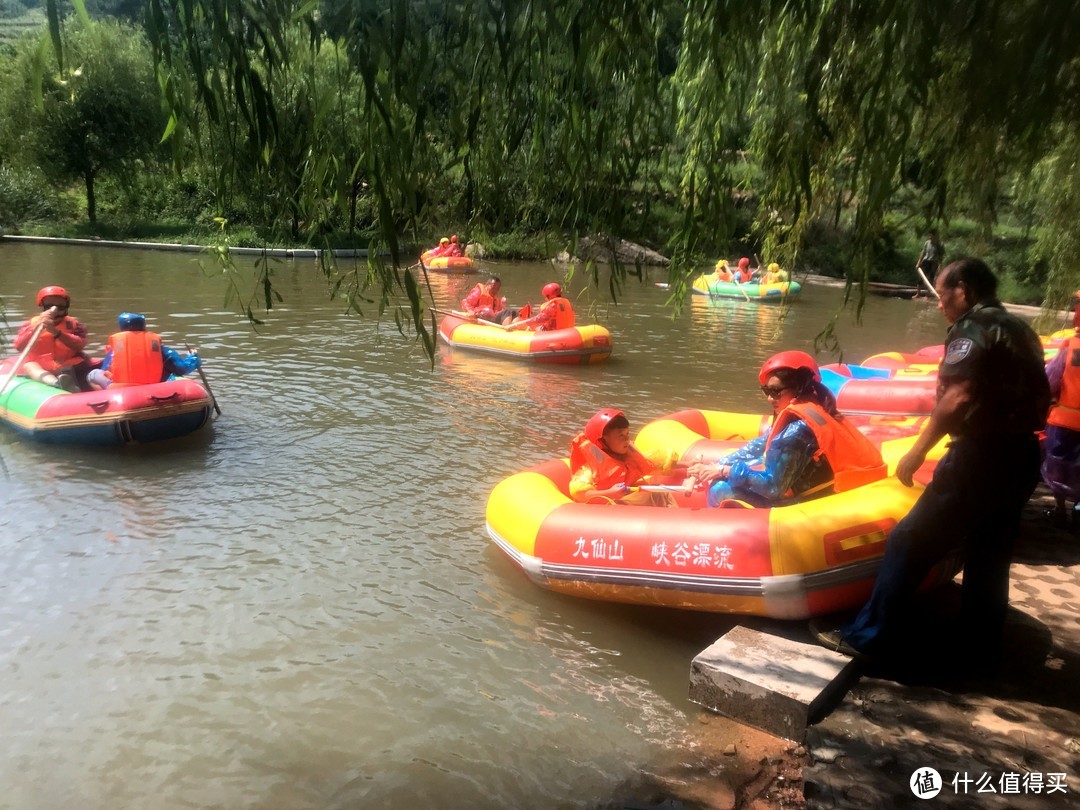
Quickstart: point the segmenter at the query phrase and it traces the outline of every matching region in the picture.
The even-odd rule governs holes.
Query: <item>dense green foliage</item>
[[[991,256],[1015,292],[1059,304],[1076,284],[1080,179],[1075,158],[1080,132],[1080,15],[1072,5],[1020,0],[898,0],[889,4],[845,0],[692,0],[646,3],[635,0],[563,0],[530,4],[468,0],[272,0],[250,5],[229,0],[149,0],[141,15],[153,49],[159,88],[170,115],[166,132],[173,173],[149,156],[124,185],[131,207],[114,206],[115,214],[167,221],[176,214],[208,229],[252,225],[266,242],[356,239],[392,254],[389,266],[373,258],[368,276],[329,272],[355,306],[374,297],[382,308],[404,289],[421,334],[419,292],[402,272],[402,243],[423,243],[450,226],[462,232],[561,234],[566,247],[577,234],[606,233],[642,242],[672,255],[676,290],[700,263],[728,251],[755,252],[794,267],[825,268],[859,281],[908,273],[925,227],[941,229],[952,256],[962,251]],[[56,0],[49,0],[53,72],[71,71],[81,28]],[[0,133],[0,163],[14,162],[10,129]],[[264,305],[273,304],[272,277],[259,279]],[[106,118],[133,114],[112,106]]]

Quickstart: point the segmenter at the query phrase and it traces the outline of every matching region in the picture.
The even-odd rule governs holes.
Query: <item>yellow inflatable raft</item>
[[[505,479],[492,490],[487,506],[487,530],[492,540],[539,586],[584,598],[686,609],[795,619],[857,607],[868,597],[889,533],[917,500],[945,446],[940,444],[917,475],[915,487],[904,487],[891,473],[912,444],[925,418],[867,418],[855,424],[881,448],[891,476],[854,490],[773,508],[707,508],[704,492],[674,495],[680,508],[574,503],[568,495],[570,470],[567,458],[546,462]],[[635,441],[641,451],[670,447],[685,461],[712,460],[758,435],[763,423],[761,416],[694,410],[675,413],[645,426]],[[955,560],[935,571],[935,578],[950,579],[957,571]]]

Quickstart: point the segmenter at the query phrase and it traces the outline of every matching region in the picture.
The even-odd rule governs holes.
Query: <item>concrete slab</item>
[[[689,696],[691,701],[741,722],[786,739],[802,743],[808,725],[823,715],[825,708],[842,696],[855,672],[851,659],[817,645],[794,641],[738,625],[696,656],[691,664]]]

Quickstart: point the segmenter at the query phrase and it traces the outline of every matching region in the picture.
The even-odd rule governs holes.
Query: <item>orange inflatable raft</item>
[[[567,458],[543,463],[505,479],[494,488],[487,503],[487,531],[492,539],[538,586],[584,598],[696,610],[797,619],[858,607],[869,595],[889,533],[917,500],[944,448],[940,443],[908,489],[891,474],[926,420],[914,418],[878,421],[866,418],[859,428],[880,446],[891,476],[847,492],[772,508],[707,508],[704,492],[674,495],[680,508],[574,503],[568,495],[570,472]],[[672,414],[644,427],[635,442],[640,449],[672,448],[686,461],[714,459],[759,434],[763,422],[760,416],[691,410]],[[954,561],[935,570],[932,579],[950,579],[958,568]]]

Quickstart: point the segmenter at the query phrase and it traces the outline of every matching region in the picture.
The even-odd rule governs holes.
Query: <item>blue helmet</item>
[[[118,316],[118,325],[122,331],[145,331],[146,324],[144,316],[138,313],[124,312]]]

